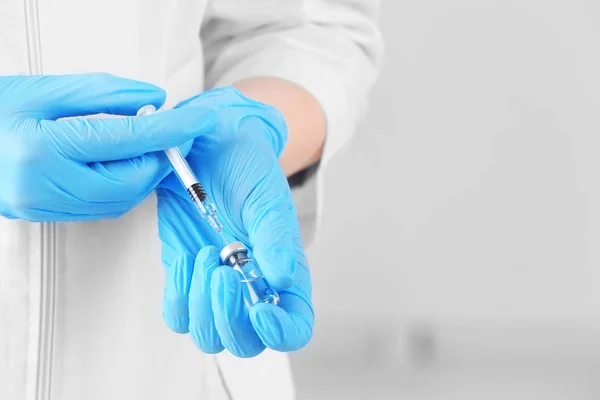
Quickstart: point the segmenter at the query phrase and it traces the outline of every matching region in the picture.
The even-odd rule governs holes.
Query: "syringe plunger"
[[[201,216],[208,221],[211,226],[216,232],[221,233],[223,227],[217,216],[217,211],[215,205],[209,200],[203,187],[199,183],[195,183],[187,188],[187,192],[196,206]]]

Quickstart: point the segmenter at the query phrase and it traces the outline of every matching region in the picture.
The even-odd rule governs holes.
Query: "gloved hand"
[[[311,339],[314,316],[311,301],[311,283],[307,261],[302,245],[298,222],[290,190],[278,160],[287,139],[287,129],[282,116],[272,107],[247,99],[233,88],[213,90],[184,102],[178,108],[209,107],[217,113],[218,121],[215,134],[197,138],[187,158],[198,179],[216,206],[228,240],[239,240],[253,251],[253,256],[267,279],[279,292],[281,299],[279,306],[261,303],[248,309],[243,301],[241,275],[230,267],[222,266],[218,256],[223,242],[199,215],[175,176],[169,176],[157,189],[158,203],[159,231],[162,242],[162,258],[166,271],[163,317],[169,328],[178,333],[189,333],[197,347],[207,353],[216,353],[226,349],[238,357],[253,357],[268,347],[280,351],[293,351],[305,345]]]
[[[82,118],[56,119],[98,114],[135,115],[138,109],[146,104],[161,106],[165,100],[164,90],[150,84],[124,79],[106,74],[84,74],[67,76],[0,76],[0,216],[36,221],[86,220],[120,216],[145,198],[171,170],[168,161],[162,153],[153,152],[181,144],[211,130],[216,122],[215,115],[211,110],[188,107],[143,117],[88,119]]]

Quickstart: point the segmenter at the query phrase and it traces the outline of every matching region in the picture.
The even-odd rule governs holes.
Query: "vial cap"
[[[247,252],[247,250],[244,245],[240,242],[232,242],[227,245],[221,250],[220,255],[221,262],[226,263],[227,260],[233,255],[240,252]]]

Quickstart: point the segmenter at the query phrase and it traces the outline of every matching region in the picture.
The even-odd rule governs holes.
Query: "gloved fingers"
[[[1,198],[0,200],[0,216],[5,218],[8,219],[17,219],[17,218],[12,212],[11,207],[9,207]]]
[[[227,266],[221,266],[213,272],[211,283],[211,294],[215,325],[223,346],[233,355],[244,358],[256,356],[264,350],[265,346],[255,331],[250,319],[249,311],[244,300],[240,273]]]
[[[17,219],[17,217],[8,211],[8,207],[7,207],[1,203],[0,204],[0,217],[3,217],[7,219]]]
[[[163,317],[168,326],[174,331],[180,333],[188,333],[191,325],[190,321],[190,305],[194,306],[198,297],[198,282],[202,276],[202,270],[198,271],[195,283],[194,301],[190,303],[190,293],[196,264],[206,265],[212,258],[214,250],[206,250],[201,254],[207,258],[195,257],[200,249],[208,245],[208,234],[210,227],[200,218],[191,201],[166,189],[157,189],[157,199],[159,236],[162,243],[162,259],[165,270],[165,287],[163,311]]]
[[[61,201],[45,200],[41,199],[40,204],[49,204],[52,208],[50,211],[58,215],[62,214],[76,217],[83,216],[90,216],[89,220],[94,220],[109,216],[121,216],[130,210],[137,204],[143,200],[141,196],[119,199],[111,198],[110,186],[105,185],[94,176],[87,174],[90,177],[85,181],[87,185],[75,185],[69,188],[69,192],[52,181],[47,183],[54,186],[53,193],[60,193]],[[34,210],[37,208],[34,205],[28,209]],[[92,191],[90,187],[94,188]]]
[[[40,190],[40,195],[26,197],[27,201],[23,208],[30,209],[44,207],[56,213],[90,215],[93,220],[108,214],[124,214],[145,198],[149,192],[143,192],[144,184],[148,185],[149,178],[144,178],[141,173],[136,177],[138,182],[133,182],[134,177],[130,177],[129,182],[122,182],[104,171],[104,175],[85,165],[74,163],[65,163],[56,166],[52,175],[45,178],[46,190]],[[46,193],[52,194],[50,198],[43,198]]]
[[[167,189],[174,192],[181,194],[183,193],[186,197],[188,196],[172,167],[165,154],[165,158],[169,167],[167,176],[163,179],[159,183],[158,187]],[[179,150],[185,158],[190,152],[194,144],[194,140],[191,140],[178,146]]]
[[[202,219],[189,197],[184,197],[168,189],[160,188],[156,190],[158,214],[159,236],[163,243],[169,243],[178,248],[191,254],[197,254],[200,249],[213,243],[218,243],[216,234],[207,222]]]
[[[163,319],[168,327],[173,331],[181,334],[188,333],[189,329],[189,315],[188,302],[190,286],[195,262],[194,257],[189,253],[179,248],[175,248],[170,244],[162,241],[162,260],[165,271],[165,284],[163,302]]]
[[[176,174],[172,173],[166,177],[159,183],[158,188],[167,190],[171,192],[177,193],[183,196],[188,196],[183,187]]]
[[[228,120],[220,122],[232,123],[236,126],[235,130],[245,131],[251,131],[256,130],[261,131],[265,130],[264,124],[268,125],[274,132],[265,136],[268,139],[273,151],[278,158],[281,154],[288,139],[288,128],[285,119],[279,110],[272,106],[264,103],[259,102],[246,96],[235,88],[229,87],[221,87],[210,90],[191,98],[185,100],[177,105],[176,108],[193,106],[210,107],[211,109],[228,108],[230,114]]]
[[[206,353],[213,354],[221,352],[224,348],[222,344],[214,322],[214,316],[212,307],[211,290],[211,278],[213,273],[220,265],[219,252],[217,248],[213,246],[206,246],[197,254],[189,295],[189,331],[194,344],[202,351]]]
[[[243,106],[247,106],[253,102],[244,96],[236,89],[232,87],[219,87],[204,92],[200,94],[185,100],[177,104],[176,108],[192,106],[201,106],[213,108]]]
[[[250,311],[250,316],[254,327],[258,335],[266,346],[277,351],[293,351],[299,349],[308,343],[311,338],[314,324],[314,313],[311,300],[310,272],[306,264],[306,260],[302,252],[299,256],[299,263],[294,280],[294,284],[290,289],[279,292],[280,300],[278,306],[262,303],[254,305]]]
[[[169,110],[149,115],[137,117],[88,119],[84,118],[77,118],[55,121],[40,121],[39,126],[55,147],[65,158],[85,163],[97,161],[111,161],[125,159],[174,147],[202,135],[210,133],[216,125],[216,114],[208,108],[190,107],[181,109]]]
[[[27,220],[52,220],[61,221],[84,220],[93,220],[120,216],[132,208],[141,198],[116,198],[112,196],[113,187],[102,180],[100,176],[83,165],[74,163],[59,163],[50,170],[43,170],[34,178],[24,177],[21,181],[22,187],[12,184],[3,195],[6,205],[6,210],[15,217]]]
[[[291,195],[281,194],[277,197],[267,188],[260,188],[265,184],[265,180],[259,183],[254,193],[258,193],[258,199],[247,199],[244,205],[242,216],[249,233],[249,241],[253,251],[253,255],[268,281],[277,289],[285,289],[292,285],[296,267],[296,253],[298,245],[294,240],[298,229],[296,214]],[[271,195],[273,199],[268,199]]]
[[[303,347],[310,341],[312,334],[313,323],[308,310],[302,310],[299,312],[288,311],[283,305],[276,306],[266,303],[259,303],[252,307],[250,311],[251,320],[255,330],[263,343],[269,348],[279,351],[286,352],[298,350]],[[298,303],[293,308],[308,308],[302,299],[298,298],[292,299],[291,294],[285,293],[280,293],[281,301],[289,303],[294,302]]]
[[[100,114],[129,115],[135,115],[138,109],[147,104],[160,108],[166,99],[166,93],[160,88],[152,84],[123,78],[104,73],[94,73],[90,74],[29,76],[2,77],[2,88],[9,91],[13,83],[15,90],[22,92],[30,90],[33,96],[26,96],[23,104],[14,104],[17,108],[30,110],[30,116],[34,118],[50,120],[67,117]]]
[[[194,142],[193,138],[192,140],[189,140],[179,145],[178,146],[179,149],[183,156],[186,157],[190,152],[193,146]],[[215,113],[215,117],[216,119],[216,115]]]
[[[106,219],[118,218],[123,215],[126,211],[108,212],[99,212],[94,214],[73,212],[60,212],[52,210],[48,210],[39,208],[30,208],[26,210],[22,210],[13,216],[6,216],[10,219],[19,219],[31,222],[45,222],[49,221],[54,222],[91,221]]]
[[[104,190],[97,190],[101,193],[105,193],[103,197],[115,200],[132,200],[138,198],[144,198],[148,196],[170,172],[170,164],[165,154],[161,152],[156,152],[123,160],[104,162],[88,163],[87,167],[95,172],[98,176],[98,180],[101,181]]]

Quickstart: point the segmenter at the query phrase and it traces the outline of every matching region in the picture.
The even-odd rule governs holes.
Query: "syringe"
[[[269,303],[277,305],[280,299],[276,290],[268,283],[258,265],[254,260],[248,257],[248,251],[241,242],[228,243],[223,233],[223,227],[217,216],[217,209],[207,196],[204,189],[195,176],[185,158],[177,147],[164,150],[177,176],[191,198],[203,219],[207,220],[215,232],[219,233],[225,245],[220,254],[221,261],[239,272],[243,277],[242,282],[246,283],[248,290],[243,291],[245,299],[249,306],[259,302]],[[146,105],[138,110],[137,116],[143,116],[155,113],[157,109],[152,105]]]
[[[178,148],[176,147],[164,150],[177,176],[195,205],[203,219],[207,220],[215,232],[219,233],[225,244],[228,244],[222,232],[223,227],[217,216],[217,211],[215,206],[207,196],[204,189],[195,176],[184,157]],[[143,116],[152,114],[156,112],[156,108],[152,105],[146,105],[138,110],[137,116]]]

